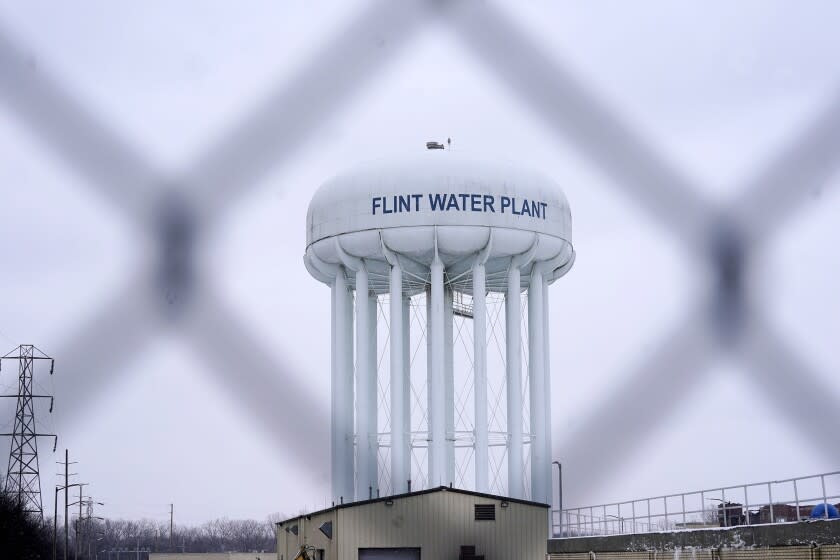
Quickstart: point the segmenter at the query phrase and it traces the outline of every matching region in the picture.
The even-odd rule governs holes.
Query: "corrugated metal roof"
[[[304,517],[308,518],[325,513],[330,511],[390,500],[394,500],[442,491],[457,493],[479,497],[545,508],[550,508],[549,504],[479,492],[445,486],[441,486],[432,488],[411,492],[386,496],[365,500],[345,503],[309,513],[296,516],[276,523],[279,527],[286,523],[300,519]]]

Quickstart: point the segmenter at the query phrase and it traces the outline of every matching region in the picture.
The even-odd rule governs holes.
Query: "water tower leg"
[[[474,372],[475,410],[474,414],[475,436],[475,472],[476,490],[480,492],[489,492],[488,469],[489,460],[488,443],[487,399],[486,325],[486,280],[485,267],[483,263],[477,263],[473,270],[473,315],[474,337]]]
[[[351,346],[352,334],[352,318],[351,297],[348,289],[343,267],[339,267],[333,286],[334,291],[333,308],[334,360],[333,364],[332,387],[333,404],[332,413],[333,418],[332,453],[333,498],[337,501],[342,497],[348,500],[353,496],[353,450],[352,446],[353,428],[353,392],[352,388],[353,376],[352,362],[353,354]]]
[[[551,387],[550,362],[550,355],[549,316],[550,312],[549,303],[549,291],[545,276],[543,276],[542,283],[543,301],[542,305],[543,313],[543,339],[544,349],[543,353],[544,365],[543,375],[544,379],[543,407],[544,417],[544,431],[543,435],[544,447],[547,457],[546,463],[543,468],[545,469],[547,500],[550,505],[553,496],[551,478],[551,460],[554,456],[552,446]]]
[[[342,329],[344,340],[343,369],[342,377],[344,401],[342,407],[344,415],[343,421],[345,441],[343,447],[344,453],[342,462],[343,466],[344,490],[342,494],[345,502],[353,501],[354,491],[355,434],[354,421],[354,350],[353,346],[354,336],[354,292],[350,289],[345,280],[346,303],[344,307],[344,324]]]
[[[403,493],[407,491],[408,468],[407,445],[407,435],[403,429],[404,407],[404,387],[405,379],[403,362],[405,358],[403,347],[404,340],[402,331],[404,327],[403,316],[402,272],[399,262],[392,263],[390,283],[390,380],[391,414],[391,471],[392,493]]]
[[[371,474],[375,473],[376,457],[375,439],[376,435],[376,371],[374,366],[375,360],[370,341],[372,331],[375,335],[376,310],[371,311],[369,292],[369,276],[366,268],[362,266],[356,272],[355,298],[356,316],[356,403],[357,434],[356,442],[356,477],[355,500],[367,499],[369,486],[376,487],[376,480],[371,478]]]
[[[520,273],[518,266],[511,266],[508,272],[508,283],[505,301],[506,327],[507,408],[507,427],[509,436],[508,451],[508,495],[515,498],[522,498],[524,489],[523,474],[523,424],[521,366],[521,324]]]
[[[447,287],[444,291],[444,332],[445,384],[446,450],[446,459],[445,484],[449,485],[455,483],[455,461],[454,444],[455,432],[454,393],[454,374],[453,323],[454,319],[453,306],[453,291]]]
[[[533,438],[531,445],[531,500],[547,503],[550,498],[547,488],[549,480],[546,476],[546,466],[549,466],[550,477],[550,459],[545,448],[545,383],[544,369],[545,365],[544,354],[545,350],[543,313],[544,315],[543,298],[544,292],[543,277],[539,265],[533,265],[528,292],[528,310],[529,382],[531,431]]]
[[[339,457],[338,437],[339,431],[337,411],[339,400],[339,372],[337,350],[337,340],[336,335],[338,322],[337,307],[336,303],[338,288],[336,280],[333,280],[331,286],[331,380],[330,389],[331,393],[330,450],[331,482],[331,491],[332,501],[337,502],[341,492],[341,477],[337,457]]]
[[[403,430],[406,434],[406,470],[405,479],[411,479],[411,433],[410,410],[411,398],[410,400],[411,388],[411,354],[410,333],[411,313],[410,306],[411,300],[409,296],[404,296],[402,301],[403,307],[403,370],[404,382],[402,398],[403,398],[403,411],[402,424]],[[419,486],[412,489],[419,489]]]
[[[370,490],[375,496],[379,489],[378,474],[378,454],[379,446],[378,423],[378,398],[377,369],[378,355],[377,351],[378,305],[378,297],[372,293],[368,298],[370,323],[368,332],[369,354],[371,361],[370,367],[371,373],[371,383],[368,388],[369,394],[368,399],[372,404],[370,410],[365,412],[371,416],[368,421],[371,427],[372,434],[370,454],[371,458],[368,477]]]
[[[433,368],[432,326],[431,322],[432,312],[432,303],[431,286],[428,286],[425,293],[426,297],[426,345],[427,349],[426,362],[427,366],[426,393],[427,439],[428,443],[427,456],[427,465],[428,487],[433,487],[436,485],[431,477],[433,460],[432,453],[432,425],[429,413],[432,409],[432,372]]]
[[[446,391],[445,387],[444,310],[444,267],[437,255],[431,265],[431,290],[430,317],[427,321],[427,331],[430,342],[430,353],[428,385],[429,397],[428,421],[430,434],[429,451],[429,486],[433,487],[445,484],[446,468],[446,418],[445,413]]]

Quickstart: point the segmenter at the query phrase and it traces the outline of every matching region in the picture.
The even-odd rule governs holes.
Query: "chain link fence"
[[[55,377],[65,417],[72,421],[113,385],[113,373],[138,359],[159,336],[177,337],[196,350],[208,379],[221,385],[272,447],[295,450],[295,462],[306,466],[327,461],[328,445],[310,445],[314,441],[328,442],[328,405],[290,372],[291,365],[248,333],[247,320],[232,310],[195,261],[234,202],[248,195],[266,175],[295,160],[298,145],[402,54],[420,31],[432,23],[448,27],[467,51],[558,138],[569,141],[686,254],[706,268],[713,281],[654,352],[593,406],[562,450],[564,464],[588,465],[577,483],[583,493],[620,467],[620,461],[607,459],[627,453],[654,429],[649,410],[663,416],[694,394],[705,373],[721,358],[738,362],[755,393],[777,408],[787,421],[826,460],[840,465],[840,448],[829,444],[840,430],[840,416],[831,413],[815,423],[795,411],[836,409],[836,392],[753,302],[746,281],[757,253],[773,240],[814,190],[828,185],[840,161],[840,95],[836,95],[773,157],[748,177],[729,204],[706,198],[697,180],[678,169],[612,106],[586,87],[554,54],[490,2],[378,1],[365,6],[287,81],[276,86],[214,142],[178,177],[158,169],[147,155],[92,106],[79,99],[60,80],[33,63],[28,48],[0,26],[0,104],[81,178],[88,189],[108,204],[112,214],[153,249],[150,256],[138,252],[125,285],[103,297],[90,319],[69,329],[64,346],[54,350],[62,374]],[[306,431],[287,423],[287,418],[310,418]]]

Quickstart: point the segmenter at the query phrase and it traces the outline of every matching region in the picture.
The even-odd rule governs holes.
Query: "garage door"
[[[420,560],[421,556],[420,552],[420,548],[360,548],[358,556],[359,560]]]

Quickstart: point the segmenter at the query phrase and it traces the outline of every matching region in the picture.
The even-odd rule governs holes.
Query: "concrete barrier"
[[[728,528],[691,530],[637,534],[552,539],[548,541],[548,554],[571,554],[575,553],[671,550],[688,548],[705,549],[719,549],[758,548],[805,545],[833,545],[840,544],[840,520],[817,520],[794,523],[743,526]]]

